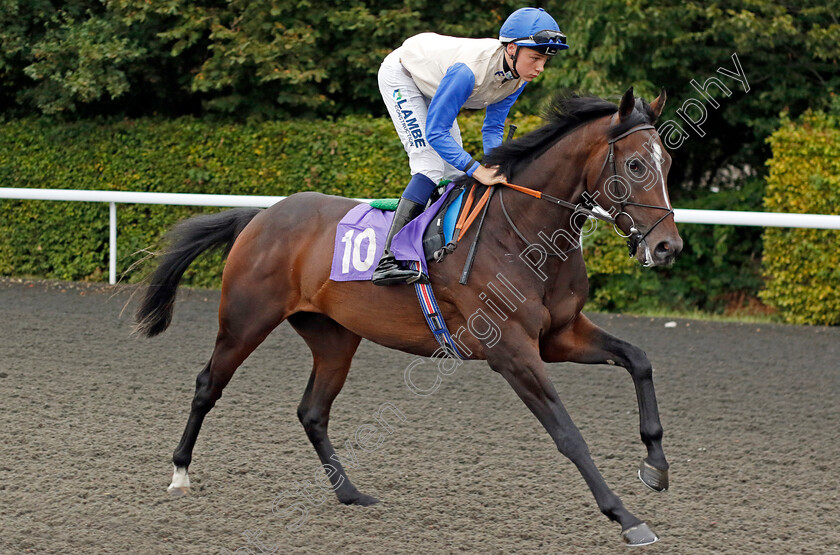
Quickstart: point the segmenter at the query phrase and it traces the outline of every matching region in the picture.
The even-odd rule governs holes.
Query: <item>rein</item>
[[[639,246],[653,229],[674,212],[673,208],[622,201],[618,214],[614,217],[596,202],[587,200],[593,208],[585,207],[547,194],[537,190],[504,181],[498,184],[540,200],[544,200],[592,218],[616,225],[618,217],[624,214],[631,220],[630,234],[625,237],[632,257]],[[493,186],[488,186],[486,191],[473,207],[475,184],[470,190],[463,206],[450,242],[434,254],[434,258],[438,263],[447,255],[454,251],[461,235],[465,234],[489,200]],[[633,217],[623,209],[628,206],[663,210],[667,212],[643,234],[636,228]],[[613,174],[610,181],[615,181],[618,176],[614,151],[614,146],[616,142],[636,132],[656,128],[649,124],[641,124],[608,141],[609,149],[599,173],[600,178],[609,163]],[[499,196],[503,214],[511,227],[520,239],[529,244],[532,244],[519,230],[506,210],[501,189]],[[579,246],[562,253],[552,252],[546,253],[550,256],[563,256],[579,248]]]
[[[548,201],[589,217],[609,223],[615,226],[620,215],[626,215],[631,221],[630,234],[626,236],[631,258],[638,247],[655,228],[666,218],[674,212],[673,208],[626,201],[622,201],[618,214],[614,217],[610,216],[608,211],[601,207],[597,202],[589,201],[598,211],[578,205],[529,188],[504,182],[500,184],[535,198]],[[643,234],[636,228],[634,219],[624,209],[628,206],[663,210],[667,213],[660,218]],[[618,136],[608,140],[609,149],[598,175],[601,176],[609,163],[612,170],[611,182],[618,178],[614,149],[615,143],[624,138],[636,132],[656,128],[649,124],[644,124],[632,128]],[[531,244],[518,229],[508,214],[500,190],[500,201],[503,213],[515,233],[525,242]],[[562,253],[548,252],[549,256],[563,256],[579,248],[576,247]]]

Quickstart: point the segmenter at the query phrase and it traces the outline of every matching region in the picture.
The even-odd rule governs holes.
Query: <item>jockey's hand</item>
[[[505,175],[499,172],[498,166],[488,166],[480,165],[473,173],[472,177],[479,182],[488,186],[500,183],[506,182],[507,179]]]

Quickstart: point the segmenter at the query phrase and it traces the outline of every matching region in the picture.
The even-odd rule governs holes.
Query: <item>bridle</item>
[[[622,214],[629,218],[631,222],[630,231],[629,235],[625,236],[632,258],[638,247],[646,238],[665,218],[674,213],[673,208],[632,202],[625,199],[621,202],[619,212],[613,219],[614,226],[617,220]],[[644,124],[632,128],[618,136],[608,140],[609,150],[599,173],[599,177],[602,175],[608,163],[612,170],[612,176],[610,179],[610,184],[617,188],[618,175],[614,150],[615,143],[624,138],[638,131],[651,129],[655,129],[654,125]],[[625,211],[626,206],[633,206],[661,210],[667,212],[660,218],[643,234],[635,227],[635,222],[630,214]],[[615,197],[619,196],[616,192]]]
[[[670,215],[674,213],[673,208],[632,202],[625,199],[621,202],[618,214],[614,217],[590,196],[585,196],[583,203],[575,204],[532,189],[504,182],[502,185],[537,198],[545,200],[572,210],[575,214],[582,214],[611,224],[620,232],[616,222],[623,214],[631,220],[630,233],[625,237],[632,258],[638,248],[655,228]],[[608,183],[617,188],[618,175],[614,150],[615,143],[638,131],[656,128],[651,124],[642,124],[634,127],[608,141],[609,149],[598,175],[600,179],[609,163],[612,173]],[[630,214],[624,210],[628,206],[663,210],[667,212],[649,228],[644,234],[636,228],[635,222]],[[503,199],[503,189],[499,189],[499,194],[502,211],[509,224],[518,237],[528,244],[532,244],[519,230],[508,214]],[[580,248],[580,244],[565,252],[551,252],[546,254],[550,256],[559,256],[564,259],[566,254]]]

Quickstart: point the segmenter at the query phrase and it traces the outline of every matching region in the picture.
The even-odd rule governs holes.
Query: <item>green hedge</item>
[[[0,187],[17,187],[194,193],[281,195],[310,190],[349,197],[378,198],[399,196],[410,178],[407,160],[389,118],[349,117],[334,121],[302,120],[241,125],[188,118],[56,123],[43,119],[26,119],[0,124]],[[105,281],[108,267],[108,206],[102,203],[0,200],[0,274],[78,280]],[[162,233],[179,220],[198,213],[219,211],[215,208],[144,205],[118,205],[119,250],[117,271],[121,273],[142,257],[144,249],[158,247]],[[207,256],[197,260],[185,276],[187,284],[216,287],[223,267],[218,257]],[[460,118],[466,148],[480,153],[481,114]],[[536,128],[539,119],[531,117],[516,120],[525,130]],[[127,279],[134,282],[143,276],[134,272]]]
[[[837,325],[840,321],[840,232],[831,230],[768,228],[764,234],[764,256],[763,263],[767,286],[761,294],[763,300],[778,309],[786,321],[793,323]],[[773,158],[768,161],[769,173],[765,203],[767,211],[802,213],[837,214],[840,201],[840,117],[818,112],[808,112],[798,121],[783,120],[782,126],[768,139],[773,151]]]
[[[388,119],[348,118],[339,122],[311,121],[275,122],[252,125],[223,124],[189,118],[173,120],[148,120],[54,124],[39,118],[4,123],[0,137],[0,182],[1,186],[158,192],[285,195],[306,189],[353,197],[394,196],[406,183],[408,172],[404,154]],[[104,280],[108,265],[108,205],[97,203],[30,201],[0,201],[0,274],[34,276],[75,280]],[[118,269],[121,273],[140,257],[139,251],[159,244],[160,235],[174,223],[196,213],[219,211],[215,208],[138,205],[118,205],[119,246]],[[222,267],[217,255],[199,259],[187,275],[187,284],[217,286]],[[139,272],[128,279],[140,279]]]

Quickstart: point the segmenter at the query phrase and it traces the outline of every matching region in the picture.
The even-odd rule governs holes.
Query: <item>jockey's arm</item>
[[[453,124],[460,110],[471,94],[475,83],[475,77],[470,68],[461,62],[450,67],[441,81],[429,106],[426,127],[427,138],[430,145],[446,162],[463,171],[485,185],[489,185],[504,181],[504,175],[497,175],[494,169],[484,167],[460,146],[450,133]]]
[[[483,145],[485,156],[494,148],[502,144],[505,121],[510,109],[524,89],[526,85],[523,85],[510,95],[497,103],[489,105],[486,109],[486,113],[482,129]]]

